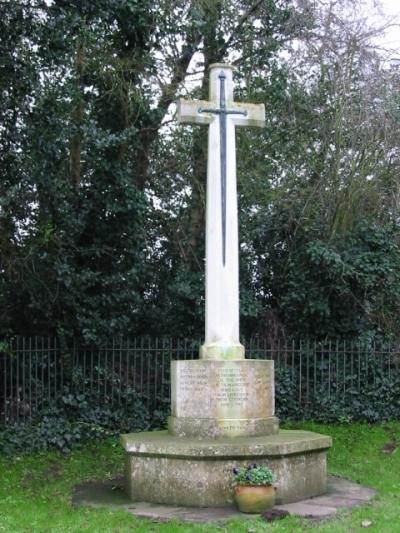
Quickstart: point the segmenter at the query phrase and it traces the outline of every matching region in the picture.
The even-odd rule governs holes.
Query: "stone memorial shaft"
[[[244,358],[244,348],[239,341],[239,294],[238,263],[238,218],[237,207],[235,127],[248,126],[265,126],[265,110],[263,104],[244,104],[233,101],[233,66],[213,63],[210,67],[210,88],[209,101],[196,100],[190,101],[181,99],[178,103],[178,122],[204,125],[208,125],[208,153],[206,219],[206,307],[205,342],[200,351],[201,359],[235,359]]]

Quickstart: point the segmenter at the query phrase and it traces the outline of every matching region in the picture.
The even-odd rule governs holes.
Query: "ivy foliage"
[[[359,383],[359,375],[355,369],[343,375],[343,370],[339,368],[336,376],[332,377],[331,383],[327,382],[314,387],[312,379],[308,393],[303,389],[307,381],[307,376],[302,376],[302,385],[300,385],[298,373],[288,369],[278,369],[276,373],[276,412],[281,421],[296,420],[313,420],[325,423],[348,423],[354,421],[377,423],[398,419],[400,415],[400,378],[395,371],[391,375],[382,371],[382,364],[378,357],[369,355],[363,363],[368,371],[368,378]],[[326,368],[317,365],[317,372],[327,372]],[[308,372],[312,376],[315,368],[311,364]]]
[[[151,420],[150,413],[141,397],[133,390],[126,390],[120,394],[121,404],[117,406],[99,402],[98,396],[94,394],[74,393],[67,389],[55,405],[42,411],[35,419],[29,422],[10,424],[0,429],[0,452],[7,454],[11,454],[27,452],[35,452],[50,449],[57,449],[65,453],[80,443],[104,438],[126,432],[141,431],[158,428],[160,423],[155,412]]]
[[[121,334],[200,332],[203,316],[202,306],[203,280],[202,238],[195,239],[199,247],[189,253],[196,261],[188,261],[183,252],[189,249],[184,235],[189,233],[191,202],[186,202],[186,210],[175,198],[192,187],[175,163],[176,150],[169,152],[160,133],[171,104],[180,93],[191,58],[210,41],[214,61],[223,60],[255,32],[258,48],[270,54],[279,47],[279,38],[289,10],[271,0],[250,9],[246,2],[223,3],[116,0],[101,0],[97,2],[24,0],[20,2],[1,2],[0,7],[2,100],[0,110],[4,120],[0,133],[0,164],[3,172],[0,187],[0,334],[45,334],[82,338],[89,342],[97,342]],[[253,29],[254,19],[266,22]],[[187,160],[187,147],[180,158]],[[170,185],[169,178],[177,183],[174,189]]]
[[[243,335],[273,336],[275,329],[286,336],[323,338],[337,336],[355,339],[398,336],[399,279],[397,181],[400,160],[398,146],[399,76],[380,67],[379,57],[363,48],[364,37],[351,27],[336,26],[344,17],[323,16],[324,3],[292,2],[281,0],[214,2],[205,1],[133,0],[65,1],[24,0],[0,3],[0,77],[2,126],[0,132],[0,335],[53,335],[99,343],[113,336],[163,335],[201,337],[204,323],[204,243],[206,184],[206,130],[198,127],[176,127],[173,102],[178,97],[207,98],[209,64],[235,61],[235,100],[266,104],[266,128],[247,128],[237,132],[237,166],[240,232],[241,327]]]
[[[260,238],[256,244],[260,252],[259,259],[261,282],[267,284],[271,271],[276,273],[268,299],[276,302],[289,330],[299,336],[303,335],[313,338],[333,338],[338,337],[365,340],[397,331],[400,289],[400,252],[397,242],[398,228],[394,225],[381,226],[371,221],[363,221],[350,230],[326,240],[321,239],[321,228],[299,228],[295,241],[288,243],[288,236],[283,235],[288,229],[281,217],[268,216],[260,227]],[[289,246],[275,246],[281,237]],[[262,249],[261,243],[271,243]]]

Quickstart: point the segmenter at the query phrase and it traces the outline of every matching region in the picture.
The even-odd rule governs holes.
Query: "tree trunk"
[[[74,65],[76,74],[76,89],[77,93],[75,105],[72,111],[72,122],[76,130],[71,139],[70,144],[70,178],[71,182],[76,189],[79,187],[81,179],[81,152],[82,148],[81,143],[81,134],[79,130],[81,126],[84,111],[83,100],[81,90],[84,61],[83,45],[80,39],[78,37],[76,48],[76,53]]]

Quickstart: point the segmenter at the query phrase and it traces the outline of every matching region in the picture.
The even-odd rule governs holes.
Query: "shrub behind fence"
[[[87,397],[99,405],[127,407],[133,394],[139,397],[150,413],[163,409],[168,410],[170,391],[170,361],[176,359],[194,359],[198,357],[199,340],[160,339],[154,338],[114,339],[98,348],[77,344],[63,345],[55,338],[35,337],[31,338],[17,337],[0,343],[0,420],[5,424],[33,419],[48,407],[55,406],[61,397],[67,402],[69,395]],[[275,360],[277,411],[281,417],[301,417],[308,413],[317,416],[321,409],[338,419],[337,408],[343,414],[357,418],[373,419],[381,416],[370,412],[374,403],[391,402],[388,417],[400,415],[400,352],[397,346],[352,344],[341,341],[322,343],[302,341],[268,343],[265,339],[242,340],[246,348],[246,357]]]

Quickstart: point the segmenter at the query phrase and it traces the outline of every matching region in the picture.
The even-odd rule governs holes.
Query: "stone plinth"
[[[289,431],[281,430],[278,434],[261,437],[239,437],[202,440],[176,437],[162,431],[122,435],[122,444],[127,453],[126,466],[126,475],[127,489],[131,500],[174,505],[201,507],[207,506],[220,507],[233,505],[233,467],[247,466],[251,462],[268,465],[277,476],[277,504],[293,502],[323,494],[326,490],[326,453],[331,444],[331,438],[307,431]]]
[[[172,415],[169,419],[169,432],[180,437],[217,438],[228,436],[245,436],[268,435],[277,433],[279,428],[278,420],[274,415],[275,410],[274,399],[274,362],[263,360],[242,360],[222,361],[201,359],[192,361],[173,361],[171,365],[171,409]]]

